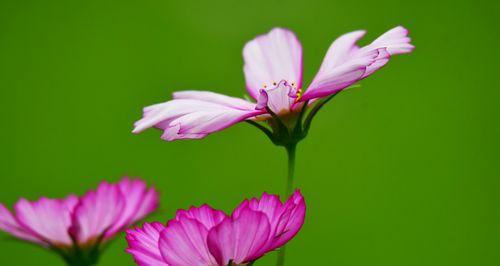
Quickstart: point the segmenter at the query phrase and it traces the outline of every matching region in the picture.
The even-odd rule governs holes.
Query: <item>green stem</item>
[[[66,260],[66,264],[69,266],[93,266],[97,265],[97,259],[93,260],[95,259],[88,260],[90,259],[80,258],[82,259],[76,260],[74,259]]]
[[[287,152],[288,158],[288,168],[287,183],[285,197],[284,201],[285,200],[292,194],[293,189],[294,173],[295,169],[296,147],[297,143],[294,143],[288,146],[285,146]],[[278,266],[282,266],[284,265],[285,257],[285,246],[283,246],[278,252],[278,256],[276,265]]]
[[[284,200],[289,197],[292,193],[293,187],[295,164],[296,143],[286,147],[287,154],[288,158],[288,167],[287,184],[285,197],[286,197]]]
[[[67,266],[94,266],[98,264],[99,256],[99,252],[98,254],[97,250],[93,250],[85,251],[78,248],[75,248],[70,254],[62,252],[58,252],[62,257],[65,261]]]

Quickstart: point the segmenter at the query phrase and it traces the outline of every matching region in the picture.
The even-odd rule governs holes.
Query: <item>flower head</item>
[[[413,50],[407,30],[400,26],[387,31],[367,46],[359,47],[356,43],[365,33],[365,31],[357,31],[345,34],[334,41],[329,48],[318,72],[309,86],[304,89],[302,85],[302,47],[294,32],[277,27],[265,35],[259,36],[246,44],[243,50],[245,75],[247,92],[254,99],[249,101],[242,99],[205,91],[188,91],[174,92],[173,100],[144,108],[144,117],[135,123],[134,133],[138,133],[153,126],[164,131],[162,138],[168,141],[180,139],[198,139],[242,121],[248,121],[263,130],[276,144],[286,146],[290,142],[296,142],[306,135],[312,119],[322,105],[335,94],[372,74],[387,63],[391,55],[408,53]],[[266,121],[270,129],[257,123],[256,121]],[[309,108],[310,112],[302,125],[303,115]]]
[[[43,197],[36,201],[29,201],[21,198],[14,206],[14,212],[9,211],[4,205],[0,203],[0,229],[19,239],[35,243],[55,251],[61,255],[67,262],[84,261],[88,263],[94,262],[98,259],[99,247],[121,231],[154,211],[158,205],[158,194],[154,188],[150,188],[140,179],[123,178],[120,182],[113,184],[102,182],[95,191],[91,190],[81,197],[71,195],[63,199],[51,199]]]
[[[132,254],[138,265],[145,266],[213,266],[242,265],[253,262],[265,254],[282,246],[292,239],[299,231],[304,221],[306,208],[304,200],[300,192],[296,191],[285,203],[281,203],[278,196],[265,193],[261,197],[243,201],[233,212],[230,216],[207,205],[178,211],[175,218],[171,220],[165,225],[158,223],[145,223],[142,228],[138,227],[127,230],[126,238],[129,244],[128,252]]]

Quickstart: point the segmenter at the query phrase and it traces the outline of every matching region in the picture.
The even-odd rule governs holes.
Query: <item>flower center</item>
[[[294,82],[290,83],[284,79],[279,82],[272,82],[272,87],[268,88],[267,84],[264,84],[260,90],[260,94],[257,103],[257,109],[262,109],[267,108],[276,114],[281,115],[289,113],[292,107],[300,98],[302,91],[301,89],[297,89],[296,83]]]

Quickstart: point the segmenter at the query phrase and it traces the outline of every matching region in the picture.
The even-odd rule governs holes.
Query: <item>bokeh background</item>
[[[500,260],[499,197],[499,135],[498,36],[496,18],[499,5],[494,1],[331,1],[129,1],[35,1],[1,0],[0,5],[0,117],[2,128],[0,135],[0,201],[10,206],[21,196],[32,200],[42,196],[59,197],[71,192],[80,194],[104,180],[115,181],[124,175],[141,176],[162,191],[161,211],[147,220],[167,221],[177,209],[205,203],[229,211],[245,197],[257,196],[263,191],[283,193],[286,168],[285,151],[273,146],[262,133],[246,124],[238,125],[200,141],[163,142],[159,131],[151,130],[139,135],[131,135],[132,123],[140,117],[142,106],[167,100],[173,91],[187,89],[211,90],[240,97],[245,93],[241,51],[246,41],[277,26],[288,27],[298,34],[304,49],[304,76],[306,85],[312,79],[330,43],[342,33],[365,28],[369,33],[361,43],[366,44],[388,29],[401,24],[410,29],[416,49],[413,54],[394,57],[387,67],[362,82],[362,87],[343,93],[324,108],[315,120],[308,138],[299,145],[296,186],[302,189],[308,204],[307,221],[302,231],[288,246],[287,265],[390,266],[429,265],[497,265]],[[63,265],[59,258],[33,246],[8,240],[6,234],[0,233],[0,264],[5,265]],[[134,265],[131,257],[123,252],[127,244],[122,235],[102,257],[101,265]],[[273,265],[276,254],[270,254],[255,265]]]

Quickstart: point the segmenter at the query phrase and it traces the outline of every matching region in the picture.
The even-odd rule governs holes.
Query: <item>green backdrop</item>
[[[362,87],[343,93],[325,107],[314,122],[308,138],[299,144],[296,185],[304,192],[308,208],[306,222],[301,232],[288,246],[287,265],[389,266],[498,265],[500,254],[498,154],[500,132],[498,102],[500,94],[497,82],[499,56],[495,1],[226,1],[35,1],[1,0],[0,5],[0,117],[2,128],[0,135],[0,201],[10,206],[21,196],[33,199],[43,196],[59,197],[71,192],[82,193],[104,179],[116,182],[122,175],[140,176],[161,190],[161,211],[148,220],[167,221],[177,209],[205,203],[229,211],[244,198],[258,195],[263,191],[283,193],[287,162],[284,150],[274,147],[261,132],[246,124],[238,125],[200,141],[163,142],[158,131],[150,130],[140,135],[131,135],[132,123],[140,117],[143,106],[169,99],[172,91],[187,89],[211,90],[235,96],[245,93],[241,51],[246,41],[277,26],[288,27],[298,34],[304,49],[304,75],[306,85],[312,79],[331,41],[341,34],[357,29],[368,29],[364,44],[399,23],[409,28],[417,49],[410,55],[395,56],[387,67],[362,82]],[[0,265],[63,265],[57,257],[25,243],[2,240],[0,244]],[[125,241],[122,235],[103,256],[101,265],[134,265],[131,256],[124,253]],[[255,265],[273,265],[276,254],[270,254]]]

